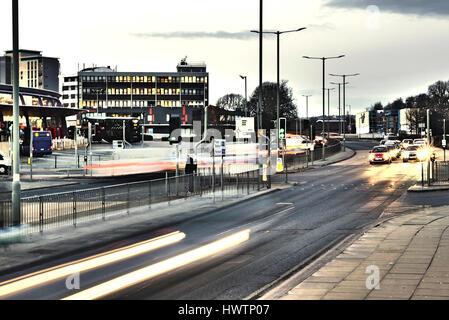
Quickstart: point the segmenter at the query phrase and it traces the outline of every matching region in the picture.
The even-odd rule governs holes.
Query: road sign
[[[446,148],[446,140],[442,140],[442,144],[443,148]]]
[[[226,140],[222,139],[215,139],[214,142],[214,149],[215,155],[219,155],[224,156],[226,155]]]

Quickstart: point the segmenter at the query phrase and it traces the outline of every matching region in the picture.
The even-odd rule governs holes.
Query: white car
[[[9,173],[7,172],[10,172],[12,163],[11,160],[12,159],[1,151],[0,152],[0,175],[4,175]]]

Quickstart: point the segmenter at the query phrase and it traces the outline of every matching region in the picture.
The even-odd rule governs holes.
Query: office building
[[[24,87],[48,90],[58,92],[59,88],[59,78],[60,66],[58,58],[44,57],[40,51],[28,50],[19,50],[19,86]],[[5,51],[4,56],[0,57],[0,83],[12,85],[13,80],[12,66],[13,56],[13,51]]]

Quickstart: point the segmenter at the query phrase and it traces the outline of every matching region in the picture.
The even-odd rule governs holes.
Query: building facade
[[[48,90],[58,92],[59,88],[59,78],[60,66],[58,58],[44,57],[40,51],[28,50],[19,50],[19,86],[22,87],[34,88]],[[13,51],[5,51],[4,56],[0,57],[0,82],[4,84],[12,84],[13,78],[12,67],[13,55]]]
[[[209,76],[204,63],[187,63],[185,59],[177,65],[177,72],[118,72],[108,67],[97,67],[80,70],[77,77],[65,77],[62,92],[64,105],[71,106],[77,99],[77,107],[107,117],[132,117],[139,118],[144,126],[148,128],[159,128],[162,133],[168,132],[169,121],[172,116],[180,117],[182,126],[192,126],[193,114],[195,110],[203,110],[209,103]],[[76,94],[73,89],[75,85],[77,87]]]

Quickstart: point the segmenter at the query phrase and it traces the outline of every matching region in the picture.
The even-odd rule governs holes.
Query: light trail
[[[250,230],[249,229],[237,233],[195,249],[178,255],[160,262],[129,273],[72,295],[65,298],[62,300],[88,300],[97,299],[139,283],[145,281],[162,274],[176,269],[227,249],[242,243],[249,239]]]
[[[62,265],[40,271],[4,282],[0,284],[0,298],[15,294],[27,289],[33,288],[74,274],[75,273],[90,270],[123,260],[173,244],[180,241],[185,238],[185,234],[178,231],[166,235],[145,241],[122,248],[110,251],[72,262]]]

